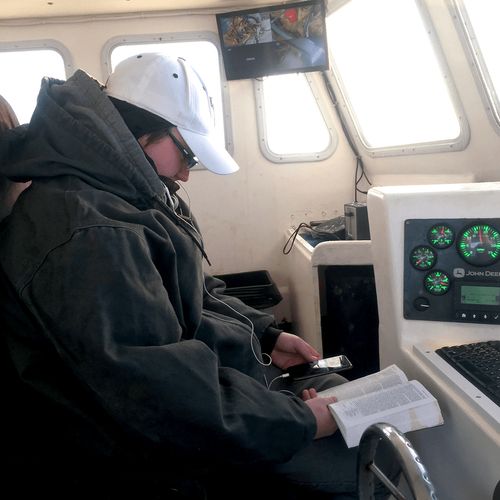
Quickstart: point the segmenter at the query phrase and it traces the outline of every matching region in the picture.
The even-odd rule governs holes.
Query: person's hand
[[[285,370],[291,366],[307,362],[314,361],[320,358],[320,354],[316,350],[300,337],[283,331],[279,336],[271,355],[274,364],[283,370]]]
[[[302,399],[306,402],[316,418],[317,430],[315,437],[317,439],[332,435],[338,428],[338,427],[327,405],[337,401],[337,398],[333,396],[329,397],[318,397],[316,390],[312,388],[313,389],[307,389],[302,392]]]

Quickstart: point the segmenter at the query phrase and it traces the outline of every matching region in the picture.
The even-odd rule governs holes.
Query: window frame
[[[483,56],[465,6],[461,0],[451,0],[449,7],[451,15],[455,23],[458,35],[472,71],[473,76],[475,81],[488,117],[496,133],[500,135],[500,101],[492,81],[489,75],[489,71]]]
[[[52,50],[61,56],[63,62],[66,79],[68,78],[75,72],[74,62],[71,53],[65,45],[59,41],[54,39],[40,39],[36,40],[4,42],[0,42],[0,53],[11,52],[27,52],[41,50]]]
[[[221,97],[224,137],[226,149],[230,155],[234,155],[234,146],[231,115],[231,109],[228,85],[225,76],[221,50],[218,36],[212,32],[204,31],[199,32],[185,32],[165,33],[126,35],[113,37],[106,41],[101,50],[101,65],[103,76],[105,81],[111,72],[111,53],[116,47],[126,45],[171,43],[188,42],[198,42],[202,41],[212,43],[217,51],[219,62],[219,71],[221,86]],[[203,167],[197,166],[191,170],[197,170]]]
[[[362,150],[369,156],[374,158],[434,153],[465,150],[470,141],[470,130],[467,118],[437,33],[424,0],[413,0],[421,16],[426,31],[428,35],[453,107],[455,111],[460,131],[458,136],[453,139],[446,139],[429,142],[411,143],[380,147],[370,147],[363,136],[361,127],[354,111],[344,90],[341,74],[335,64],[334,54],[330,53],[330,70],[326,75],[337,96],[338,101],[349,128]],[[327,16],[347,3],[347,0],[332,0],[327,11]]]
[[[257,111],[257,130],[260,149],[265,158],[274,163],[293,163],[322,161],[333,155],[337,148],[338,144],[338,136],[330,113],[326,113],[324,107],[318,106],[320,112],[328,132],[330,139],[329,143],[326,149],[313,153],[300,153],[278,154],[272,151],[269,146],[267,132],[267,125],[265,111],[265,104],[263,94],[263,79],[256,79],[254,82],[254,89]],[[311,75],[315,73],[303,73],[316,103],[321,101],[315,79]],[[279,77],[284,75],[275,75]]]

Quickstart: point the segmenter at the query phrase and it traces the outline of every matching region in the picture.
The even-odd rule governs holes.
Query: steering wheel
[[[438,500],[435,490],[428,473],[420,458],[410,442],[404,435],[392,425],[385,423],[378,423],[372,425],[365,430],[361,438],[358,450],[358,500],[374,500],[374,494],[375,476],[382,482],[397,500],[408,500],[402,492],[377,466],[374,461],[377,448],[382,441],[387,442],[402,471],[408,486],[415,500]]]

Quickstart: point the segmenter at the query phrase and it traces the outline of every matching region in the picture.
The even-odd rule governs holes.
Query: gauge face
[[[441,271],[434,271],[427,274],[424,279],[424,286],[426,290],[430,293],[434,295],[443,295],[449,290],[450,286],[450,280],[449,276],[445,273]]]
[[[447,225],[442,224],[438,224],[431,227],[428,233],[428,240],[431,245],[436,248],[441,249],[447,248],[453,244],[454,239],[455,235],[453,229]]]
[[[485,266],[495,263],[500,257],[500,232],[495,228],[487,224],[476,224],[462,231],[457,240],[457,247],[459,255],[468,263],[479,266]]]
[[[418,246],[413,249],[410,254],[410,261],[413,267],[419,270],[427,270],[432,268],[436,262],[436,253],[431,247],[427,246]]]

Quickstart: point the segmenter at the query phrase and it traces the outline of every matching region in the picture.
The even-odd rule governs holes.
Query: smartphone
[[[296,380],[300,380],[322,375],[338,372],[352,368],[352,365],[348,358],[344,355],[339,355],[337,356],[321,359],[314,361],[289,367],[285,372],[289,374],[290,378]]]

